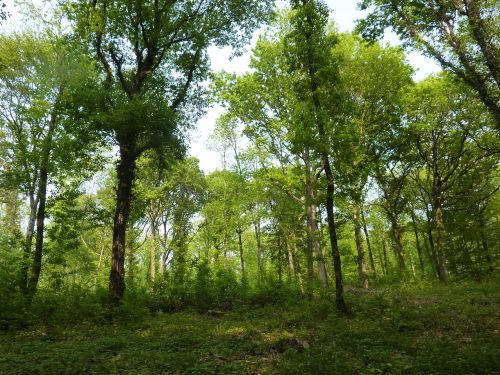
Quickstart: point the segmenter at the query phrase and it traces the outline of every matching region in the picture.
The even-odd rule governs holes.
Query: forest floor
[[[329,301],[295,301],[294,303],[236,308],[228,312],[211,311],[205,314],[189,311],[167,314],[146,315],[136,321],[112,324],[83,322],[70,326],[47,325],[0,334],[0,374],[299,374],[500,374],[500,289],[498,283],[470,284],[461,283],[447,288],[442,286],[412,287],[364,292],[351,288],[346,297],[353,311],[351,317],[338,316]]]

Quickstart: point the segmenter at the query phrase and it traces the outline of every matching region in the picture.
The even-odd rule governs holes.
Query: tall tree
[[[498,20],[498,2],[494,0],[460,0],[452,1],[432,0],[428,1],[420,0],[361,0],[360,5],[363,10],[369,9],[370,13],[366,18],[358,22],[358,28],[366,38],[373,39],[382,36],[385,29],[391,27],[408,44],[422,51],[439,62],[444,69],[452,73],[476,91],[482,101],[489,110],[495,119],[497,129],[500,129],[500,51],[498,40],[500,27]]]
[[[119,160],[117,166],[118,181],[113,236],[113,251],[109,286],[110,300],[114,305],[121,301],[125,289],[124,274],[125,238],[137,158],[147,149],[164,146],[169,143],[178,143],[180,125],[194,120],[200,112],[202,93],[199,83],[205,78],[208,67],[206,51],[210,45],[224,46],[229,45],[237,47],[250,37],[255,28],[270,11],[272,1],[247,2],[190,0],[186,1],[131,1],[95,0],[77,2],[73,13],[77,26],[89,43],[105,74],[105,84],[109,91],[107,123],[103,123],[103,128],[110,130],[119,149]]]
[[[80,118],[80,122],[71,121],[75,115],[74,111],[69,109],[77,101],[82,82],[92,78],[92,66],[80,49],[71,47],[65,38],[54,35],[54,30],[46,30],[47,36],[36,33],[15,34],[2,36],[0,55],[3,67],[0,71],[0,88],[1,124],[5,132],[5,140],[12,151],[6,155],[7,161],[13,168],[2,171],[2,177],[16,188],[29,199],[29,216],[26,229],[24,248],[24,258],[21,275],[21,286],[25,290],[29,283],[31,291],[35,291],[40,276],[42,261],[48,185],[58,177],[81,174],[85,175],[84,169],[92,169],[90,161],[94,155],[96,140],[89,131],[82,131],[87,123]],[[29,260],[34,236],[36,236],[31,275],[28,283]]]
[[[429,184],[422,183],[421,187],[425,190],[430,200],[436,232],[436,251],[439,263],[439,279],[445,284],[448,280],[448,271],[446,265],[444,211],[454,200],[463,200],[466,194],[471,195],[479,187],[483,176],[495,165],[496,159],[492,157],[497,150],[494,144],[494,135],[487,131],[492,120],[482,109],[482,104],[463,88],[454,84],[447,76],[430,78],[419,83],[414,93],[410,96],[409,103],[408,120],[414,136],[417,152],[426,167],[422,170],[423,180],[428,180]],[[490,193],[483,192],[487,198]]]
[[[302,99],[302,107],[304,130],[310,132],[314,131],[318,135],[316,150],[321,157],[322,167],[326,177],[326,197],[325,201],[331,250],[334,263],[334,268],[336,291],[336,306],[341,312],[346,312],[347,308],[344,300],[342,270],[335,223],[334,203],[335,185],[335,179],[330,158],[330,149],[328,131],[332,125],[330,112],[337,102],[335,86],[338,79],[338,69],[336,63],[331,56],[331,51],[336,41],[332,35],[327,33],[329,11],[323,2],[311,0],[294,0],[290,2],[293,10],[291,17],[291,29],[286,38],[288,59],[290,66],[290,71],[302,78],[297,80],[295,89],[298,98]]]

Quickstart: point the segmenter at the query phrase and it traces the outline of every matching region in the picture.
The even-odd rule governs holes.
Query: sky
[[[222,114],[222,107],[215,105],[207,109],[206,113],[198,122],[190,134],[190,140],[189,155],[197,157],[200,161],[200,167],[205,173],[209,173],[222,166],[220,154],[208,149],[207,144],[217,119]],[[245,53],[239,57],[230,59],[231,51],[228,47],[222,49],[211,47],[209,51],[213,71],[224,71],[240,74],[248,70],[252,45],[248,45]],[[332,11],[331,16],[340,32],[351,31],[355,28],[355,20],[363,18],[364,12],[357,10],[357,0],[324,0]],[[414,79],[417,81],[440,70],[439,66],[433,61],[416,52],[412,52],[407,54],[407,60],[415,69]],[[14,0],[5,0],[7,10],[11,15],[7,23],[14,27],[22,22],[14,6]],[[388,43],[392,45],[399,45],[398,36],[389,31],[385,36],[383,43]],[[252,40],[252,44],[256,42],[258,33],[257,31]],[[279,0],[282,5],[285,1]]]

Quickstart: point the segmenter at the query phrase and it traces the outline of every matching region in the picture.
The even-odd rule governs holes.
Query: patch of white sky
[[[206,114],[199,120],[190,135],[189,155],[199,158],[201,168],[206,174],[222,167],[221,154],[208,148],[210,136],[213,132],[217,118],[222,114],[223,110],[220,105],[214,105],[206,110]],[[243,55],[231,58],[232,52],[230,48],[219,48],[211,47],[208,52],[211,60],[211,67],[214,72],[223,71],[240,74],[248,71],[251,53],[251,49],[255,44],[261,29],[255,33],[250,45],[246,47],[246,51]],[[357,0],[325,0],[331,11],[331,17],[339,32],[350,32],[354,30],[356,20],[365,17],[367,13],[357,9]],[[440,70],[437,63],[417,52],[408,52],[407,61],[415,68],[414,79],[417,81]],[[16,29],[16,25],[22,24],[22,18],[16,8],[14,0],[6,0],[7,10],[10,14],[10,18],[0,29],[9,30]],[[382,42],[394,45],[401,44],[398,38],[392,31],[387,31]],[[286,1],[281,0],[277,3],[281,7],[286,6]]]

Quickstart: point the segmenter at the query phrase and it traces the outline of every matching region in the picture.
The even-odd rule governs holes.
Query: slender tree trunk
[[[436,249],[434,243],[433,235],[432,230],[432,223],[431,214],[426,206],[427,229],[427,237],[430,249],[430,259],[433,264],[434,273],[437,278],[439,278],[439,267],[436,253]]]
[[[312,203],[314,194],[313,192],[311,172],[310,153],[309,149],[304,151],[305,172],[306,186],[305,184],[306,192],[306,214],[307,236],[307,277],[308,275],[307,282],[308,293],[312,295],[313,287],[314,272],[313,259],[313,254],[315,246],[314,242],[315,240],[315,232],[313,226],[313,212],[314,208]]]
[[[412,227],[413,227],[416,243],[417,252],[419,260],[419,263],[422,274],[424,273],[424,263],[422,253],[421,245],[420,243],[418,231],[416,223],[416,219],[415,214],[413,210],[411,210]]]
[[[278,253],[278,280],[280,287],[282,284],[282,272],[283,274],[282,265],[282,248],[281,237],[279,234],[277,239]]]
[[[336,305],[338,310],[344,313],[347,313],[347,307],[345,303],[344,296],[343,278],[342,276],[341,261],[336,230],[334,212],[334,189],[335,189],[333,173],[331,169],[327,154],[323,154],[323,159],[327,181],[327,191],[326,204],[330,242],[332,250],[333,261],[335,277],[336,291]]]
[[[361,221],[359,205],[357,202],[354,202],[353,207],[353,212],[354,230],[355,240],[358,256],[358,273],[360,281],[361,287],[367,289],[369,286],[364,251],[363,244],[361,236]]]
[[[135,141],[135,134],[130,134],[120,138],[120,160],[117,169],[118,185],[116,195],[116,205],[114,219],[111,267],[109,282],[109,297],[111,305],[116,305],[120,304],[124,294],[125,288],[125,281],[124,277],[125,273],[124,265],[126,245],[126,232],[132,197],[132,188],[135,175],[136,158]]]
[[[385,228],[383,226],[382,228],[382,241],[383,261],[383,271],[385,275],[387,274],[389,265],[388,262],[387,249],[385,232]]]
[[[437,251],[439,263],[439,278],[442,283],[447,284],[448,282],[448,275],[446,265],[446,260],[444,252],[444,227],[441,204],[438,199],[435,203],[435,214],[436,230],[437,234],[436,239]]]
[[[323,290],[327,290],[329,286],[328,283],[328,277],[323,257],[323,254],[318,236],[318,228],[316,218],[316,205],[312,204],[307,206],[307,211],[308,233],[310,233],[315,256],[318,267],[319,276]]]
[[[103,244],[99,255],[98,266],[97,264],[96,274],[94,280],[94,291],[97,290],[98,282],[98,280],[101,268],[102,260],[105,248],[104,242]]]
[[[165,220],[163,223],[163,239],[161,242],[162,250],[161,259],[161,263],[160,268],[161,266],[161,273],[163,277],[166,273],[167,264],[168,258],[169,253],[168,252],[167,239],[168,241],[167,234],[167,224]]]
[[[150,249],[150,280],[152,288],[156,287],[155,286],[156,280],[156,270],[157,242],[157,230],[156,226],[152,226],[151,231],[152,229],[152,241]]]
[[[261,242],[260,223],[260,219],[257,219],[254,224],[257,248],[258,272],[258,282],[259,286],[262,285],[263,278],[263,274],[262,253]]]
[[[240,264],[241,270],[242,280],[246,280],[245,267],[244,257],[244,253],[242,237],[243,230],[240,228],[237,229],[240,255]]]
[[[287,243],[287,248],[288,252],[287,256],[288,260],[288,266],[290,277],[290,282],[292,282],[295,278],[295,267],[294,267],[296,248],[296,240],[295,229],[291,229],[289,236],[289,239]]]
[[[36,231],[35,248],[31,276],[29,284],[29,288],[32,294],[36,291],[40,275],[42,264],[43,247],[45,223],[46,209],[47,185],[48,181],[48,171],[51,151],[52,149],[52,141],[57,122],[57,110],[59,98],[62,93],[62,89],[61,89],[56,100],[54,111],[51,116],[42,152],[39,169],[37,194],[38,206],[36,217]]]
[[[336,289],[336,306],[339,311],[347,314],[347,307],[345,303],[341,261],[338,244],[334,212],[334,205],[335,183],[334,177],[329,158],[329,143],[323,120],[322,108],[318,91],[318,84],[316,75],[318,67],[313,48],[312,31],[315,27],[313,18],[308,14],[306,19],[308,26],[306,33],[306,40],[308,41],[307,50],[307,71],[310,84],[310,91],[315,112],[314,115],[318,133],[321,143],[320,147],[322,162],[326,177],[327,183],[326,205],[328,228],[333,259]],[[302,0],[303,7],[307,5],[308,0]]]
[[[368,253],[369,253],[370,264],[371,270],[375,278],[377,277],[375,264],[374,257],[370,241],[369,233],[367,227],[365,218],[363,210],[361,210],[362,225],[367,244]]]

